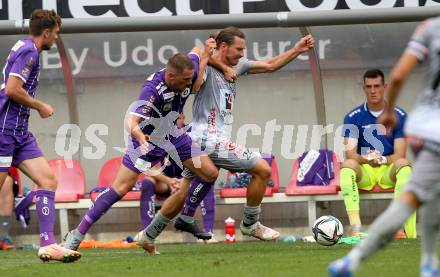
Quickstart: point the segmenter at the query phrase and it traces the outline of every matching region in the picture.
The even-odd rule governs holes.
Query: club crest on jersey
[[[172,106],[172,102],[168,102],[164,104],[163,109],[166,113],[167,112],[171,110]]]
[[[28,62],[23,69],[22,68],[21,74],[24,78],[28,78],[30,74],[33,63],[33,58],[31,57]]]
[[[187,88],[181,92],[181,97],[184,98],[188,97],[190,93],[190,88]]]

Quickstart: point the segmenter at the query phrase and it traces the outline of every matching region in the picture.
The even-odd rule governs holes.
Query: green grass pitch
[[[321,246],[314,243],[287,243],[257,242],[212,245],[192,244],[157,245],[161,255],[151,256],[144,254],[140,248],[128,249],[94,249],[82,250],[83,257],[77,262],[72,264],[64,264],[56,262],[43,263],[36,257],[36,251],[27,250],[7,251],[0,251],[0,276],[124,276],[171,276],[175,277],[192,276],[221,276],[225,277],[242,276],[327,276],[326,271],[329,262],[346,254],[351,247],[339,245],[330,247]],[[418,276],[418,272],[420,256],[420,240],[400,240],[395,242],[362,265],[356,276]]]

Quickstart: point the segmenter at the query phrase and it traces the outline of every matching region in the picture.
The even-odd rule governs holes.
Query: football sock
[[[208,232],[213,233],[215,217],[215,191],[213,185],[210,190],[201,203],[201,207],[204,225],[205,230]]]
[[[198,177],[196,177],[191,184],[185,202],[180,218],[189,223],[195,221],[189,217],[193,217],[197,208],[205,197],[207,195],[214,185],[215,181],[211,181],[207,182],[203,181]]]
[[[350,168],[342,168],[340,171],[340,185],[343,195],[346,210],[349,217],[350,225],[360,225],[361,223],[359,213],[360,208],[359,205],[359,196],[358,187],[356,181],[356,174],[354,170]]]
[[[248,227],[252,225],[258,221],[259,220],[259,216],[261,212],[261,205],[256,206],[252,207],[245,205],[244,210],[243,225],[246,227]]]
[[[114,203],[118,201],[122,197],[111,187],[105,190],[99,194],[94,203],[82,220],[78,226],[77,229],[81,234],[85,235],[87,232],[96,221],[109,210]]]
[[[155,196],[155,189],[153,181],[149,179],[144,179],[142,182],[141,191],[140,206],[140,210],[141,228],[144,229],[149,225],[154,217],[155,213],[155,205],[154,207],[155,201],[154,202]]]
[[[55,191],[43,190],[36,190],[36,211],[39,222],[40,240],[40,248],[51,244],[56,243],[54,232],[55,217],[56,215],[54,201],[55,195]]]
[[[157,238],[170,222],[171,220],[162,215],[163,214],[159,211],[156,215],[153,220],[150,224],[145,230],[145,234],[151,239],[153,240]]]

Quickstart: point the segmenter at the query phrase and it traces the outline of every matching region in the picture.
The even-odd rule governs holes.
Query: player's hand
[[[398,122],[397,116],[396,115],[394,111],[386,111],[386,109],[378,119],[376,123],[381,124],[386,128],[386,132],[388,135],[392,133]]]
[[[226,81],[231,82],[231,83],[236,81],[237,77],[236,71],[231,67],[227,67],[227,68],[224,73],[224,77]]]
[[[295,48],[301,53],[303,53],[313,48],[314,46],[315,41],[312,35],[307,35],[299,40],[295,45]]]
[[[362,157],[368,161],[366,163],[373,167],[381,166],[380,165],[382,160],[382,156],[381,155],[378,151],[374,150],[368,150],[366,154]]]
[[[208,38],[205,42],[205,46],[204,51],[205,55],[209,56],[208,57],[212,55],[216,46],[216,42],[214,38]]]
[[[47,118],[53,115],[54,111],[53,107],[51,105],[44,103],[40,103],[40,105],[38,109],[39,114],[41,118]]]
[[[408,142],[408,143],[413,151],[417,153],[418,152],[422,149],[424,144],[424,140],[419,137],[411,135],[407,135],[405,136]]]
[[[380,166],[380,162],[379,164],[378,159],[374,159],[372,160],[368,160],[367,164],[368,164],[373,167],[377,167]]]
[[[148,135],[144,135],[139,141],[140,145],[140,150],[143,155],[147,154],[149,149],[149,143],[150,137]]]
[[[172,181],[169,185],[171,190],[171,194],[173,194],[180,190],[181,184],[181,179],[176,178],[172,178]]]

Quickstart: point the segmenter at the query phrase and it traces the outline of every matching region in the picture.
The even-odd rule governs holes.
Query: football
[[[318,218],[313,225],[312,230],[315,241],[320,244],[326,246],[331,246],[337,243],[343,234],[343,227],[340,221],[336,218],[332,216],[323,216]]]

